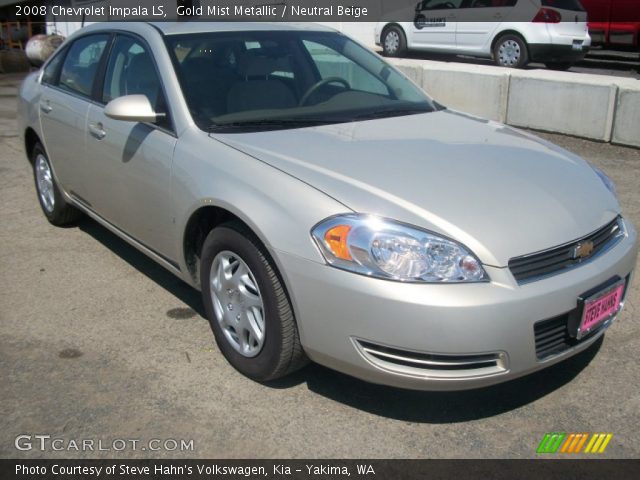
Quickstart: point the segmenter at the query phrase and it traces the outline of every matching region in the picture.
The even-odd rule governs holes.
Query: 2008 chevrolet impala
[[[239,372],[262,382],[288,374],[312,360],[368,381],[416,389],[465,389],[505,381],[548,366],[586,348],[602,335],[621,309],[637,254],[637,231],[623,216],[610,178],[584,160],[528,133],[446,109],[432,100],[383,59],[339,33],[314,25],[209,23],[112,24],[89,25],[71,37],[43,67],[25,80],[20,93],[20,126],[43,212],[54,226],[73,223],[81,212],[95,219],[200,291],[221,352]]]

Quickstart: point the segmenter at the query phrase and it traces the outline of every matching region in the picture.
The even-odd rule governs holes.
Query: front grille
[[[469,377],[499,373],[506,371],[506,356],[501,353],[495,353],[471,355],[453,355],[435,354],[405,350],[384,346],[361,340],[355,340],[359,351],[365,358],[379,367],[405,374],[414,374],[425,376],[447,378],[447,377],[458,378]]]
[[[539,360],[542,360],[565,351],[578,344],[589,339],[606,327],[607,322],[592,332],[578,340],[570,336],[568,326],[570,313],[550,319],[539,322],[534,325],[534,330],[536,351],[536,355]]]
[[[555,274],[589,260],[612,247],[623,237],[622,220],[618,217],[602,228],[584,237],[563,245],[548,250],[513,258],[508,263],[509,269],[519,283],[529,282],[547,276]],[[578,247],[586,242],[593,242],[591,254],[584,258],[576,258],[575,252]]]

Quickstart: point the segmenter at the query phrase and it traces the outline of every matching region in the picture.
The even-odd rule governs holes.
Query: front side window
[[[59,83],[59,87],[64,89],[87,97],[91,96],[94,82],[100,62],[109,38],[110,37],[106,34],[83,37],[75,41],[71,46],[65,58],[60,75]]]
[[[293,128],[311,124],[340,123],[368,118],[403,115],[435,111],[436,107],[426,94],[376,55],[339,33],[303,31],[262,31],[258,32],[218,32],[167,36],[167,41],[188,107],[196,123],[204,130],[246,128]]]
[[[105,105],[112,100],[122,96],[140,94],[145,95],[157,113],[164,113],[165,117],[159,119],[158,124],[166,128],[170,127],[167,115],[167,107],[160,80],[151,54],[141,42],[132,37],[118,35],[113,45],[107,66],[102,95],[102,101]]]

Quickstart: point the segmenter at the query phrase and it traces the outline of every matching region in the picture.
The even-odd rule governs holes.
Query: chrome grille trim
[[[353,339],[358,350],[368,361],[381,368],[399,373],[405,374],[445,378],[457,378],[472,377],[503,373],[507,371],[506,363],[506,354],[498,352],[485,354],[457,355],[434,354],[407,350],[381,345],[358,339]]]
[[[536,281],[549,276],[561,273],[567,270],[593,260],[612,248],[625,236],[623,219],[619,216],[603,227],[590,234],[562,245],[546,250],[513,258],[509,260],[508,266],[516,281],[520,284]],[[587,241],[593,242],[593,251],[587,258],[574,258],[573,251],[582,243]]]

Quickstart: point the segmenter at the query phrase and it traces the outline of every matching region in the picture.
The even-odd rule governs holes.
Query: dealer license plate
[[[625,283],[623,279],[602,291],[585,300],[581,321],[578,330],[577,338],[579,339],[584,336],[593,331],[603,323],[619,312],[624,291]]]

